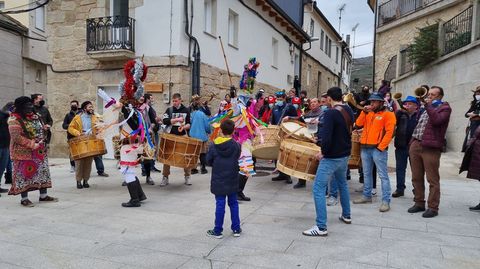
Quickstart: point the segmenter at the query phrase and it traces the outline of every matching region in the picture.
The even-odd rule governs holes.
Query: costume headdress
[[[148,68],[139,58],[134,60],[129,60],[124,66],[124,70],[123,70],[125,78],[119,85],[119,91],[121,96],[120,101],[125,104],[129,103],[135,105],[136,105],[138,100],[144,95],[144,88],[142,83],[145,79],[147,75]]]

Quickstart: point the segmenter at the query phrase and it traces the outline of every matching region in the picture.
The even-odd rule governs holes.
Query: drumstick
[[[287,138],[299,131],[299,130],[303,128],[303,126],[300,126],[299,128],[294,131],[290,134],[287,134],[286,137]]]

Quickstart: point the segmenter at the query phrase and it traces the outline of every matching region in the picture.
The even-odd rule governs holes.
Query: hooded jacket
[[[215,140],[213,145],[210,145],[207,155],[207,165],[212,166],[211,187],[211,192],[215,195],[227,195],[238,192],[239,188],[239,182],[238,177],[239,167],[238,162],[241,152],[240,145],[231,138],[220,137]]]

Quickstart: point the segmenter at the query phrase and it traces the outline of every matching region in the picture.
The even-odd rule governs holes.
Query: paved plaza
[[[161,174],[152,173],[157,185],[151,186],[141,183],[149,199],[139,208],[121,208],[120,203],[129,199],[127,188],[121,186],[121,178],[114,161],[106,160],[105,165],[110,178],[93,176],[90,181],[91,189],[77,190],[67,159],[50,159],[54,187],[49,193],[61,200],[57,203],[38,204],[38,192],[31,193],[30,198],[37,205],[33,208],[22,208],[17,197],[2,195],[0,199],[0,268],[231,268],[440,268],[480,268],[480,214],[468,211],[468,206],[478,203],[480,198],[480,183],[457,175],[460,154],[447,154],[442,160],[442,195],[439,216],[432,219],[423,219],[420,214],[410,214],[405,211],[412,205],[411,183],[408,179],[406,197],[393,199],[390,212],[379,213],[380,197],[376,196],[373,204],[352,205],[352,225],[345,225],[338,220],[341,210],[340,204],[328,208],[328,237],[306,237],[300,233],[314,224],[315,215],[310,182],[306,189],[294,190],[291,185],[271,181],[271,170],[262,171],[263,176],[249,180],[245,192],[253,201],[239,204],[243,233],[238,239],[231,236],[229,214],[226,212],[224,238],[220,240],[207,237],[204,233],[213,226],[215,200],[209,189],[210,174],[192,176],[192,186],[184,186],[181,169],[173,169],[169,186],[160,188]],[[352,191],[359,186],[357,173],[352,171],[352,179],[349,183],[353,199],[361,195]],[[390,173],[392,185],[395,181],[394,173]],[[265,168],[269,163],[261,163]]]

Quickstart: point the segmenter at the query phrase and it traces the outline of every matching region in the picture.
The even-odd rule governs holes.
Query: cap
[[[269,96],[268,99],[268,103],[270,104],[274,104],[276,102],[276,98],[273,96]]]
[[[292,104],[301,104],[301,99],[299,97],[296,97],[292,98]]]
[[[285,97],[286,96],[285,92],[281,91],[279,91],[275,93],[275,95],[277,98],[280,97]]]
[[[410,96],[408,96],[402,101],[403,103],[410,102],[414,103],[418,105],[419,103],[416,97]]]
[[[383,99],[379,94],[375,93],[373,94],[371,94],[368,100],[369,101],[384,101],[384,97]]]

